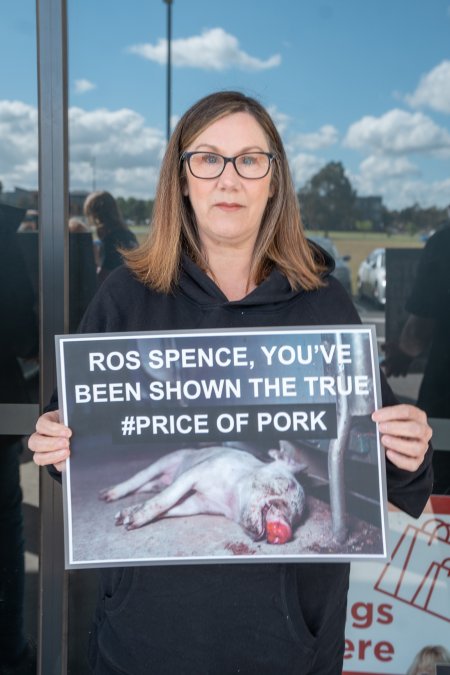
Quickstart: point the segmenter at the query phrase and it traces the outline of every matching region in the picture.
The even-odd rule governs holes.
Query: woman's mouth
[[[241,204],[235,203],[221,202],[215,204],[216,207],[223,211],[230,212],[236,211],[242,208],[243,208]]]

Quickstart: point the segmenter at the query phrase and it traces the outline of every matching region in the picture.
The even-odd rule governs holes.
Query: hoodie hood
[[[199,268],[187,255],[183,253],[182,260],[182,272],[180,277],[179,286],[182,293],[201,306],[241,306],[249,307],[268,306],[282,302],[287,302],[305,291],[301,288],[297,290],[292,289],[287,278],[277,268],[273,269],[267,278],[255,289],[242,299],[235,301],[229,301],[214,281]],[[322,248],[317,244],[308,240],[308,243],[314,254],[315,259],[326,266],[326,270],[322,275],[324,279],[333,271],[335,266],[333,258]]]

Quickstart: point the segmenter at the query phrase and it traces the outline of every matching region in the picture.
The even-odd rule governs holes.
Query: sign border
[[[73,553],[71,462],[69,457],[63,477],[64,535],[66,569],[125,566],[156,565],[245,563],[316,562],[385,561],[389,558],[387,539],[388,519],[385,454],[381,444],[377,425],[376,424],[378,490],[381,497],[379,501],[382,545],[383,550],[380,554],[366,553],[342,554],[316,553],[269,555],[201,556],[132,558],[120,558],[112,560],[75,560]],[[369,337],[373,389],[376,409],[381,408],[381,388],[375,325],[369,324],[355,325],[293,326],[286,327],[202,329],[147,331],[102,333],[90,333],[55,336],[58,390],[62,422],[69,426],[66,388],[65,345],[71,342],[107,342],[112,340],[175,337],[216,337],[222,335],[230,336],[319,334],[328,333],[367,333]]]

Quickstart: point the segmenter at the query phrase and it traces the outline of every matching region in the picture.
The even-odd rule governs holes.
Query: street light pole
[[[163,0],[167,6],[167,141],[169,141],[171,130],[171,45],[172,23],[172,0]]]

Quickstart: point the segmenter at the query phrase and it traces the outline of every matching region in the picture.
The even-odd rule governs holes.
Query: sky
[[[199,98],[215,90],[237,89],[257,98],[272,114],[286,147],[296,188],[300,188],[329,161],[340,161],[359,196],[380,195],[389,209],[414,205],[444,207],[450,204],[450,0],[172,0],[172,124]],[[153,197],[166,140],[166,65],[167,5],[161,0],[68,0],[70,190],[108,189],[117,196]],[[0,74],[0,179],[5,190],[37,187],[37,97],[35,0],[9,2],[0,22],[0,56],[4,65]]]

